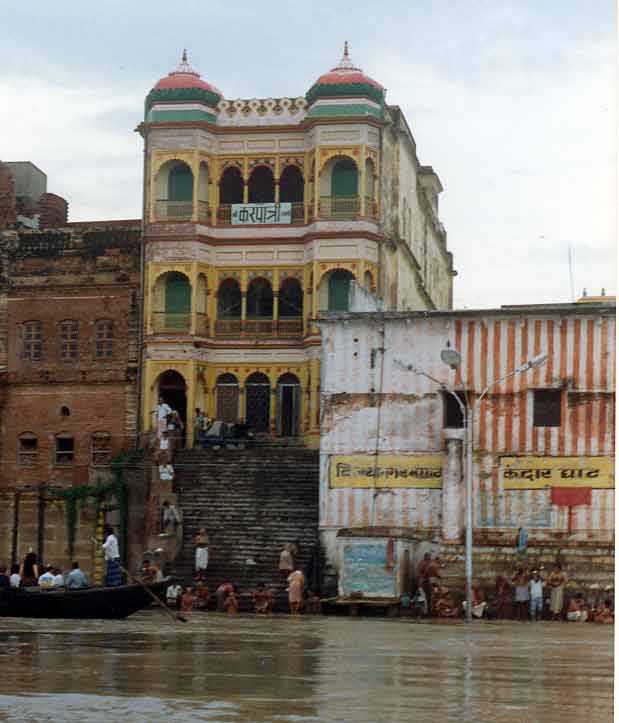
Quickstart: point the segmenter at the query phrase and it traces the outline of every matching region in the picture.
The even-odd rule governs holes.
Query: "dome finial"
[[[188,62],[187,56],[187,52],[185,48],[183,50],[181,62],[185,64],[189,63]]]
[[[348,41],[345,41],[344,48],[344,58],[349,58],[349,54]]]
[[[187,52],[186,48],[184,48],[182,53],[181,60],[175,71],[169,75],[181,73],[184,74],[190,74],[199,77],[199,74],[189,65],[188,61]]]
[[[332,71],[361,71],[353,63],[350,58],[348,41],[345,41],[344,46],[344,50],[343,55],[339,63]]]

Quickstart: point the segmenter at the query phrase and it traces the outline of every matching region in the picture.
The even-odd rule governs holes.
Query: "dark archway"
[[[303,202],[304,198],[304,183],[303,176],[300,170],[297,166],[291,165],[285,168],[282,173],[280,179],[280,202],[290,202],[294,203]]]
[[[228,423],[237,423],[239,415],[239,386],[238,381],[235,375],[230,373],[225,373],[218,376],[216,383],[216,402],[217,406],[216,413],[216,419]]]
[[[268,377],[264,374],[259,372],[255,372],[248,377],[245,384],[246,412],[245,421],[254,432],[269,432],[271,387]]]
[[[258,166],[252,172],[249,181],[249,203],[272,203],[275,199],[275,185],[273,173],[270,168],[263,166]]]
[[[183,424],[182,436],[183,442],[185,439],[186,426],[187,416],[187,403],[186,382],[181,374],[173,370],[169,370],[160,374],[158,385],[158,396],[163,398],[166,403],[174,410],[178,412]]]
[[[350,284],[354,279],[353,274],[347,270],[335,269],[330,275],[328,282],[328,311],[349,311],[349,294]]]
[[[279,378],[277,384],[277,432],[278,436],[287,437],[298,436],[299,432],[299,428],[301,393],[301,389],[299,380],[294,374],[286,373]]]
[[[251,281],[248,287],[247,294],[247,319],[271,319],[273,315],[273,292],[272,287],[269,281],[261,277],[257,277]]]
[[[229,166],[223,173],[220,182],[220,204],[223,205],[243,203],[243,188],[244,186],[241,172],[236,166]]]
[[[303,314],[303,291],[300,281],[294,278],[288,277],[281,283],[279,293],[279,308],[278,313],[280,318],[302,318]]]
[[[234,279],[229,278],[222,281],[218,290],[217,319],[240,319],[241,315],[242,297],[239,283]]]

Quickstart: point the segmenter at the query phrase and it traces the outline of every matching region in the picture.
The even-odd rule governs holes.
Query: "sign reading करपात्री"
[[[543,489],[553,487],[567,487],[614,488],[614,461],[612,457],[564,457],[504,456],[499,459],[499,475],[505,490]]]
[[[438,489],[442,488],[442,472],[443,454],[415,455],[397,455],[381,454],[377,456],[369,455],[354,455],[348,456],[334,455],[330,457],[329,484],[331,488],[421,488]]]

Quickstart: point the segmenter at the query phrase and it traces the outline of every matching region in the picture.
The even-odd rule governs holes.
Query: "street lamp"
[[[493,386],[519,373],[540,367],[546,363],[548,357],[547,353],[540,353],[518,367],[488,384],[477,397],[473,398],[472,405],[468,394],[463,401],[454,389],[432,376],[410,364],[406,365],[398,360],[394,360],[395,364],[406,370],[429,379],[435,383],[444,391],[452,395],[458,404],[465,420],[465,446],[466,450],[465,479],[465,505],[466,515],[465,548],[466,606],[466,622],[472,622],[473,534],[473,507],[472,503],[473,491],[474,423],[477,406]],[[446,348],[441,351],[440,356],[442,361],[453,370],[457,369],[462,361],[461,354],[456,350],[451,348],[448,341]]]

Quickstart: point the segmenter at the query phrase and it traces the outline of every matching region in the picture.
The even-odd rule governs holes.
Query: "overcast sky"
[[[0,160],[33,160],[48,176],[48,190],[68,199],[71,220],[140,217],[142,139],[133,131],[142,118],[144,97],[155,82],[175,67],[185,46],[192,66],[230,98],[302,96],[318,76],[338,62],[345,38],[349,41],[353,60],[388,89],[387,101],[402,106],[415,137],[420,161],[435,167],[444,187],[439,207],[458,272],[455,282],[455,306],[475,307],[571,300],[568,247],[573,249],[575,291],[616,293],[616,25],[614,0],[386,0],[352,4],[336,0],[235,2],[181,0],[177,2],[110,0],[18,3],[0,0]]]

